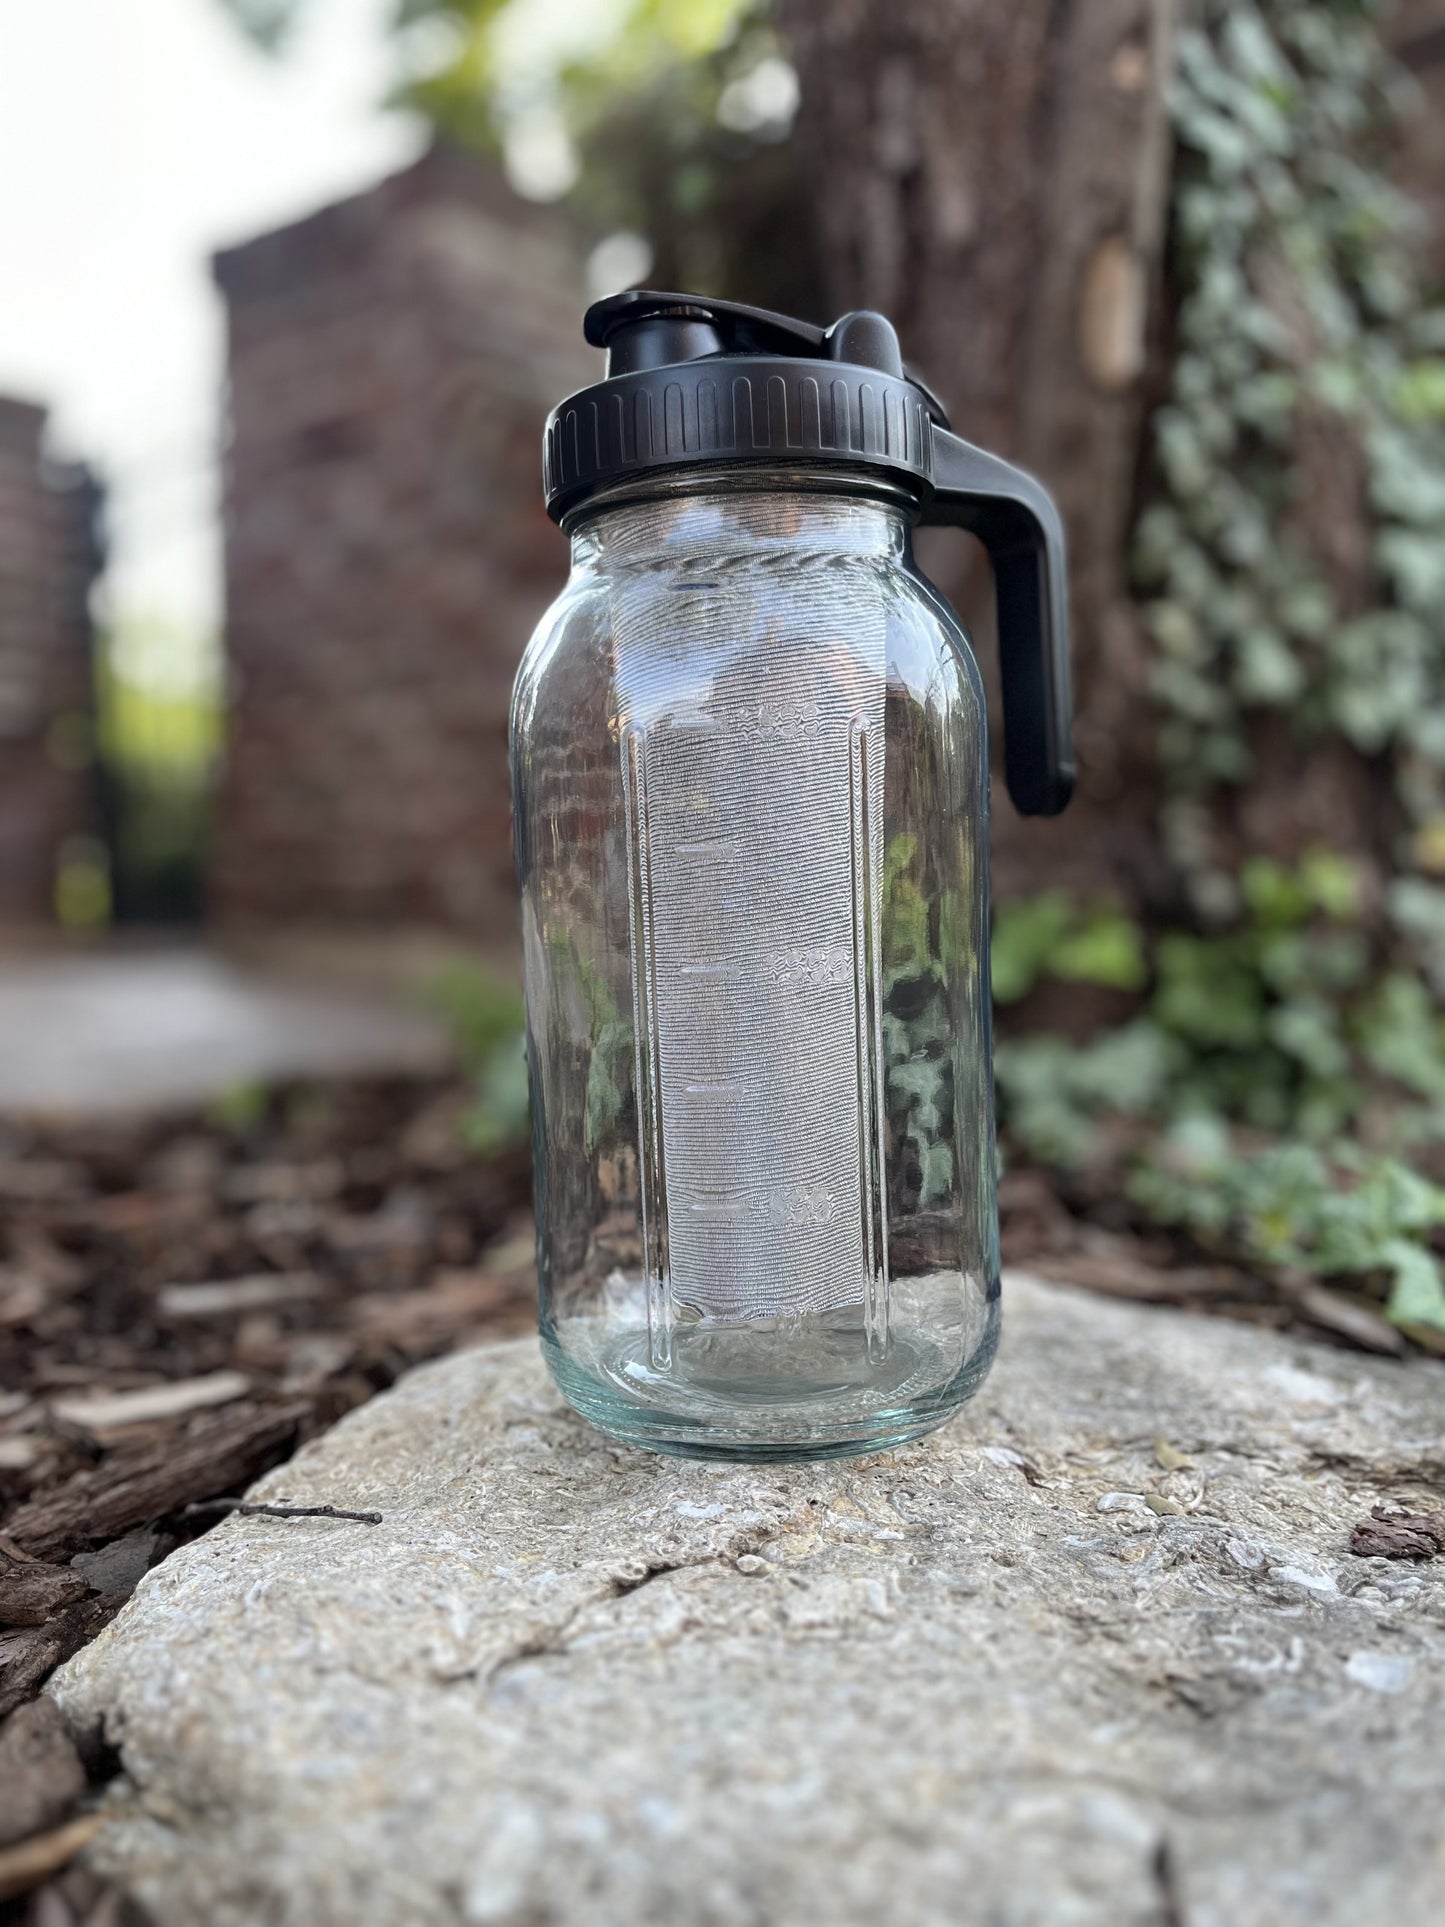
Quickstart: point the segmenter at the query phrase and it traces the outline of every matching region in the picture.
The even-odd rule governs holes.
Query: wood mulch
[[[485,1161],[465,1148],[458,1124],[469,1094],[456,1082],[404,1080],[280,1089],[244,1122],[201,1117],[0,1126],[0,1787],[0,1918],[52,1927],[137,1917],[69,1863],[88,1837],[87,1789],[111,1770],[106,1760],[81,1761],[39,1690],[50,1673],[113,1618],[144,1571],[225,1514],[210,1502],[230,1497],[421,1359],[535,1324],[529,1161],[525,1148]]]
[[[115,1771],[112,1758],[81,1759],[49,1701],[36,1698],[49,1674],[113,1618],[147,1568],[211,1526],[252,1480],[423,1358],[534,1326],[529,1156],[523,1148],[486,1160],[465,1148],[460,1123],[469,1095],[457,1081],[391,1080],[278,1089],[257,1115],[0,1126],[0,1788],[0,1920],[40,1927],[113,1927],[142,1920],[134,1905],[71,1864],[94,1828],[94,1789]],[[1040,1171],[1013,1169],[1000,1192],[1004,1247],[1009,1263],[1115,1295],[1330,1331],[1338,1341],[1396,1350],[1399,1340],[1377,1315],[1301,1281],[1256,1278],[1110,1216],[1106,1200],[1063,1197]],[[1360,1543],[1394,1558],[1431,1556],[1417,1519],[1365,1522]]]

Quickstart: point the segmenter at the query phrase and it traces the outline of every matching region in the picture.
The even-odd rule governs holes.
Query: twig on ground
[[[49,1832],[35,1836],[0,1852],[0,1902],[18,1897],[65,1868],[103,1825],[105,1816],[98,1812],[79,1817]]]
[[[188,1517],[209,1513],[233,1513],[242,1515],[287,1518],[320,1517],[375,1525],[382,1522],[383,1515],[379,1512],[342,1509],[329,1505],[298,1505],[258,1503],[232,1498],[220,1498],[192,1503],[186,1507],[183,1516]]]

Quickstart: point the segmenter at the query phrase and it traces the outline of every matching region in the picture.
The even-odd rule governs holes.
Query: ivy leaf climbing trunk
[[[810,175],[830,312],[876,306],[896,321],[907,352],[947,401],[956,430],[1040,473],[1061,503],[1070,541],[1080,793],[1068,816],[1044,827],[1017,819],[998,784],[993,863],[1002,895],[1064,881],[1080,892],[1112,890],[1138,910],[1169,889],[1157,852],[1153,727],[1147,697],[1148,657],[1127,589],[1128,548],[1148,391],[1150,319],[1156,307],[1168,201],[1170,146],[1165,94],[1173,46],[1173,0],[832,0],[782,0],[776,17],[803,80],[795,147]],[[930,537],[926,566],[956,595],[985,649],[990,628],[987,571],[949,559],[950,537]]]

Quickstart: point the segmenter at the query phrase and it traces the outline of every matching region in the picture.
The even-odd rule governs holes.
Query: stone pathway
[[[203,1104],[231,1086],[294,1077],[436,1071],[448,1062],[447,1039],[438,1023],[383,997],[250,971],[200,950],[178,949],[141,954],[113,953],[9,961],[0,967],[0,1111],[72,1114]]]
[[[380,1510],[381,1525],[237,1517],[151,1572],[113,1626],[57,1676],[53,1689],[69,1719],[118,1747],[126,1774],[88,1855],[97,1872],[126,1881],[163,1927],[587,1923],[585,1927],[989,1922],[990,1927],[1436,1927],[1445,1890],[1439,1739],[1445,1728],[1445,1559],[1412,1566],[1350,1554],[1350,1529],[1381,1499],[1437,1506],[1445,1471],[1445,1368],[1365,1359],[1243,1326],[1132,1306],[1013,1279],[998,1370],[968,1414],[918,1446],[868,1461],[807,1467],[713,1467],[612,1447],[564,1411],[529,1340],[463,1354],[415,1371],[261,1483],[264,1497]]]

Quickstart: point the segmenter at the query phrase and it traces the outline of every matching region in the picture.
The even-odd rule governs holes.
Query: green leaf
[[[1145,611],[1145,620],[1154,639],[1165,653],[1184,661],[1192,660],[1203,653],[1201,632],[1192,611],[1179,601],[1162,599],[1149,604]]]
[[[994,1001],[1004,1004],[1019,1001],[1046,975],[1128,991],[1141,989],[1148,978],[1141,929],[1108,903],[1081,909],[1062,890],[1001,904],[996,912],[991,952]]]
[[[1156,955],[1157,985],[1151,1008],[1155,1018],[1165,1029],[1196,1044],[1245,1048],[1262,1042],[1265,1034],[1265,1007],[1260,984],[1246,966],[1223,945],[1178,932],[1160,939]]]
[[[1059,890],[999,904],[995,912],[991,948],[992,989],[995,1001],[1004,1004],[1020,1000],[1033,989],[1046,968],[1049,958],[1070,924],[1072,910],[1067,894]]]
[[[922,1147],[919,1160],[921,1173],[919,1204],[924,1208],[949,1200],[953,1190],[953,1149],[947,1142],[936,1142]]]
[[[1381,566],[1406,606],[1428,616],[1436,613],[1445,599],[1445,530],[1435,528],[1417,531],[1396,528],[1383,534],[1376,543],[1376,552]]]
[[[945,1128],[945,1103],[951,1108],[952,1075],[950,1065],[943,1059],[921,1057],[906,1059],[888,1068],[887,1083],[889,1106],[905,1109],[914,1133],[932,1139]]]
[[[1048,962],[1053,973],[1063,980],[1085,982],[1122,991],[1137,991],[1145,985],[1148,973],[1142,933],[1135,923],[1106,906],[1088,914],[1081,927],[1060,939]]]
[[[1288,1055],[1294,1057],[1310,1072],[1322,1079],[1340,1078],[1349,1070],[1349,1053],[1341,1036],[1338,1013],[1322,1001],[1299,999],[1276,1008],[1269,1016],[1268,1031],[1271,1041]]]
[[[1239,880],[1242,895],[1261,926],[1278,929],[1296,927],[1307,919],[1312,907],[1311,898],[1300,877],[1286,867],[1267,858],[1255,857],[1246,861],[1241,868]]]
[[[1445,1099],[1445,1024],[1428,987],[1418,978],[1399,971],[1385,977],[1356,1013],[1356,1025],[1366,1060],[1375,1071],[1425,1098]]]
[[[995,1062],[1003,1120],[1035,1157],[1067,1167],[1085,1162],[1098,1142],[1097,1119],[1108,1115],[1143,1116],[1155,1110],[1172,1075],[1170,1042],[1150,1020],[1139,1018],[1081,1048],[1047,1036],[999,1042]]]
[[[936,963],[930,934],[929,902],[913,872],[918,851],[918,837],[904,831],[891,838],[884,855],[882,945],[883,962],[896,977],[905,974],[928,975]]]
[[[462,1120],[462,1136],[468,1148],[487,1156],[524,1140],[528,1122],[528,1070],[520,1037],[500,1046],[477,1080],[475,1098]]]
[[[1439,1265],[1433,1256],[1421,1246],[1404,1240],[1395,1240],[1389,1248],[1388,1261],[1393,1274],[1393,1282],[1386,1309],[1389,1320],[1401,1326],[1417,1325],[1445,1331],[1445,1287]]]
[[[269,1093],[265,1084],[258,1081],[240,1080],[227,1085],[211,1101],[208,1114],[217,1124],[230,1131],[242,1134],[252,1131],[262,1123],[269,1109]]]
[[[1236,689],[1243,701],[1264,706],[1283,707],[1295,700],[1307,684],[1306,671],[1282,634],[1275,629],[1261,628],[1240,635],[1237,641]]]
[[[590,1153],[599,1145],[621,1114],[632,1084],[633,1024],[619,1016],[603,1023],[596,1034],[588,1069],[584,1134],[585,1147]]]
[[[1445,518],[1445,459],[1433,451],[1420,436],[1397,426],[1379,426],[1370,439],[1371,472],[1370,489],[1373,505],[1386,516],[1429,526],[1438,526]]]
[[[1361,888],[1358,870],[1349,860],[1326,848],[1316,847],[1306,853],[1299,867],[1299,885],[1314,905],[1327,916],[1342,922],[1358,917],[1361,907]]]
[[[1408,422],[1421,422],[1445,419],[1445,359],[1428,359],[1413,363],[1402,372],[1397,383],[1393,399],[1397,413]]]

